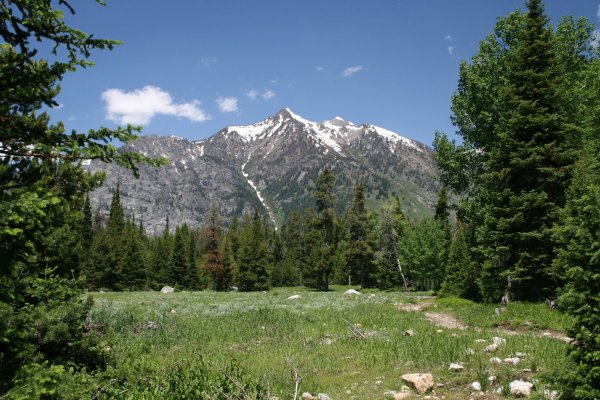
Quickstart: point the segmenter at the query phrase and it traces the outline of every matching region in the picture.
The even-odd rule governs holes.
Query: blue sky
[[[523,6],[525,0],[295,0],[181,0],[170,2],[162,0],[108,0],[104,8],[91,1],[76,1],[77,15],[67,17],[69,24],[98,37],[122,40],[124,44],[111,51],[98,51],[91,56],[96,66],[65,76],[58,100],[62,106],[52,111],[53,118],[63,120],[69,129],[85,130],[102,126],[114,127],[127,122],[144,125],[143,134],[176,135],[196,140],[210,136],[223,127],[257,122],[285,107],[310,120],[319,121],[339,116],[356,123],[373,123],[429,145],[436,130],[455,132],[450,120],[450,99],[457,85],[459,63],[475,54],[479,41],[491,32],[497,18]],[[548,0],[546,8],[554,23],[563,15],[583,16],[597,24],[600,16],[600,0]]]

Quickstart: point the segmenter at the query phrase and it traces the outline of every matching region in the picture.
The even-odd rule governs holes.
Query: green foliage
[[[555,229],[555,239],[557,243],[557,256],[554,262],[557,273],[567,282],[558,303],[576,318],[572,326],[570,332],[577,342],[570,350],[570,354],[577,363],[577,369],[568,378],[568,383],[575,398],[583,399],[600,397],[600,164],[597,151],[591,155],[583,157],[578,164],[573,181],[568,193],[568,201],[561,215],[561,224]]]
[[[454,190],[466,194],[459,207],[458,216],[473,228],[475,233],[468,246],[475,251],[471,258],[484,264],[480,279],[483,298],[487,301],[499,301],[509,275],[512,279],[512,296],[525,299],[540,299],[551,296],[558,283],[550,272],[553,253],[551,237],[553,225],[558,221],[558,212],[565,202],[565,191],[570,179],[570,173],[582,135],[581,129],[590,90],[582,90],[589,78],[587,69],[592,59],[589,44],[591,31],[587,22],[563,19],[555,32],[550,26],[540,1],[527,1],[528,13],[515,12],[499,20],[493,33],[480,43],[480,47],[471,64],[462,63],[458,90],[453,99],[453,120],[463,138],[463,145],[457,146],[441,134],[437,134],[434,144],[444,183]]]
[[[245,291],[261,291],[269,289],[269,284],[267,250],[267,245],[265,240],[263,224],[260,215],[255,211],[252,217],[246,215],[242,224],[240,236],[240,241],[238,253],[238,265],[237,282],[240,290]]]
[[[444,277],[444,269],[446,261],[446,238],[445,233],[441,225],[431,217],[423,220],[416,224],[414,228],[407,230],[404,238],[399,244],[399,256],[406,273],[407,278],[411,280],[417,290],[439,290],[442,281]]]
[[[478,284],[479,278],[479,272],[476,263],[472,260],[467,238],[468,232],[468,227],[461,223],[458,227],[449,249],[448,257],[445,269],[445,276],[440,291],[440,295],[445,296],[458,296],[466,299],[479,300],[479,288]]]
[[[367,211],[365,205],[364,187],[359,183],[355,189],[354,199],[347,213],[345,223],[347,231],[347,238],[348,242],[344,254],[345,262],[347,266],[348,285],[352,285],[353,282],[359,283],[363,289],[375,286],[375,274],[374,253],[369,242],[369,227]]]

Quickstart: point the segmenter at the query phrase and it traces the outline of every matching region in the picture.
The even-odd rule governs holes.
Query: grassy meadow
[[[484,389],[506,391],[508,383],[514,379],[532,377],[539,393],[555,377],[572,368],[566,353],[567,343],[541,334],[544,329],[558,336],[571,322],[560,313],[541,304],[511,304],[497,317],[494,305],[482,305],[455,299],[433,299],[426,293],[364,291],[362,296],[345,296],[346,287],[336,287],[330,292],[316,292],[301,288],[278,288],[266,293],[181,292],[166,294],[156,292],[94,293],[95,305],[90,315],[91,322],[103,326],[103,345],[111,357],[115,370],[130,383],[118,394],[123,398],[150,398],[160,392],[161,379],[172,380],[174,374],[186,378],[171,385],[182,385],[205,377],[194,376],[194,369],[212,371],[217,379],[225,379],[241,390],[236,379],[237,373],[279,399],[293,399],[297,384],[297,392],[326,393],[333,399],[384,399],[386,390],[400,390],[402,386],[401,374],[415,372],[431,372],[436,383],[444,386],[434,388],[436,396],[451,399],[468,398],[472,391],[468,385],[479,379]],[[425,315],[426,311],[451,314],[467,325],[467,329],[449,329],[432,324]],[[518,353],[526,354],[517,366],[491,364],[489,360],[493,355],[503,359]],[[492,354],[482,352],[494,336],[504,337],[507,342]],[[403,311],[400,304],[427,303],[422,311]],[[459,373],[448,373],[449,363],[461,363],[466,369]],[[497,376],[497,383],[489,386],[487,377]],[[294,294],[301,295],[300,299],[287,299]],[[404,334],[408,330],[414,331],[412,336]]]

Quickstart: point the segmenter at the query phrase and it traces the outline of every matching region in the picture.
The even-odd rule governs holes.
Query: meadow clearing
[[[491,399],[508,397],[508,384],[515,379],[530,380],[536,385],[531,398],[540,398],[552,388],[551,382],[573,368],[566,354],[568,344],[562,338],[570,322],[567,317],[543,304],[512,303],[503,310],[495,310],[499,306],[477,304],[453,298],[437,299],[426,293],[366,290],[360,295],[344,295],[345,287],[334,287],[330,292],[317,292],[302,288],[277,288],[265,293],[215,292],[209,291],[168,293],[148,292],[94,293],[95,305],[90,314],[90,322],[101,327],[103,345],[112,358],[113,376],[123,376],[122,381],[113,380],[106,385],[119,385],[119,392],[110,396],[125,398],[165,398],[165,386],[185,397],[202,396],[198,388],[211,380],[221,380],[221,390],[235,392],[243,398],[264,398],[259,393],[268,393],[267,398],[291,399],[305,392],[326,394],[332,399],[378,399],[393,398],[392,391],[401,391],[403,384],[401,375],[408,373],[432,373],[435,384],[433,391],[422,395],[413,394],[410,398],[432,397],[451,399],[478,398]],[[517,365],[490,363],[490,357],[507,358],[516,356],[520,359]],[[502,337],[507,341],[492,353],[484,352],[494,337]],[[450,363],[459,363],[465,368],[460,372],[449,372]],[[479,380],[483,392],[478,393],[469,386]]]

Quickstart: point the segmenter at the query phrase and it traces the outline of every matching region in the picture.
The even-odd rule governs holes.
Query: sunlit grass
[[[240,293],[186,292],[163,294],[154,292],[94,294],[96,304],[90,316],[92,321],[106,326],[105,340],[119,370],[126,371],[131,380],[142,380],[147,376],[180,363],[202,360],[214,366],[225,365],[232,361],[256,377],[264,379],[273,395],[283,399],[292,399],[294,385],[292,374],[293,369],[302,377],[301,391],[325,392],[335,399],[381,399],[385,390],[399,390],[402,385],[401,374],[412,372],[430,372],[445,386],[436,390],[453,398],[461,398],[470,383],[485,375],[495,375],[504,381],[520,377],[524,368],[532,369],[534,374],[546,374],[553,371],[554,366],[570,366],[565,354],[566,344],[554,339],[525,335],[504,336],[508,342],[493,355],[503,359],[519,352],[527,354],[518,366],[492,366],[489,362],[490,355],[482,351],[486,343],[476,343],[475,339],[486,339],[488,345],[498,332],[489,321],[493,307],[474,304],[438,300],[436,309],[451,312],[472,327],[465,330],[449,330],[434,326],[419,312],[399,311],[395,304],[419,301],[424,294],[370,291],[362,296],[344,296],[342,287],[327,293],[310,291],[302,288],[284,288],[265,293]],[[515,305],[515,310],[507,310],[506,315],[533,319],[539,305]],[[466,372],[451,375],[447,370],[451,362],[463,363]],[[157,330],[144,328],[149,321],[158,324]],[[553,321],[546,321],[545,328],[562,329],[563,325],[547,327]],[[287,298],[297,293],[302,297],[293,301]],[[405,336],[404,331],[413,330],[415,336]],[[470,356],[467,349],[472,349],[476,352]]]

